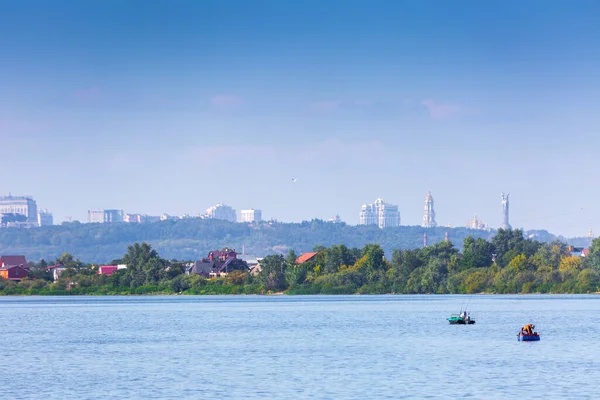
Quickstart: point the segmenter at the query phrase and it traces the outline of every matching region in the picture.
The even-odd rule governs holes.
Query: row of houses
[[[246,272],[256,267],[261,259],[256,257],[243,255],[239,258],[236,251],[228,248],[221,250],[210,251],[207,257],[186,265],[186,274],[198,274],[208,278],[226,276],[230,271],[238,270]],[[25,278],[29,275],[30,269],[25,256],[20,255],[16,256],[0,256],[0,278],[15,281],[19,281]],[[95,273],[110,276],[117,271],[128,267],[124,264],[117,265],[99,265]],[[45,270],[51,273],[54,281],[58,280],[63,272],[67,270],[66,266],[59,264],[48,266]]]
[[[13,281],[20,281],[29,276],[30,268],[24,255],[5,255],[0,257],[0,278]],[[120,265],[102,265],[98,267],[96,273],[109,276],[120,269],[124,269],[127,267],[124,263]],[[49,266],[45,270],[51,273],[54,281],[58,280],[60,276],[67,268],[60,264]]]
[[[249,272],[254,275],[258,274],[261,270],[260,265],[261,258],[244,255],[239,255],[234,249],[224,248],[226,249],[210,251],[206,258],[190,263],[186,264],[185,274],[197,274],[207,278],[223,277],[233,271],[238,271]],[[0,278],[16,281],[19,281],[28,276],[30,271],[26,258],[22,255],[16,256],[0,256]],[[117,271],[128,267],[124,264],[117,265],[99,265],[95,273],[110,276]],[[67,270],[65,266],[60,264],[57,264],[46,267],[46,271],[50,272],[54,281],[58,280],[63,272]],[[319,253],[315,252],[303,253],[296,261],[298,265],[311,260]]]
[[[258,258],[251,256],[240,255],[233,250],[227,248],[222,250],[211,251],[206,258],[190,263],[186,265],[186,274],[197,274],[208,278],[212,278],[225,276],[231,272],[237,270],[249,273],[256,276],[261,270],[260,262],[263,258]],[[296,259],[296,263],[299,264],[310,261],[319,253],[315,252],[309,252],[303,254]]]

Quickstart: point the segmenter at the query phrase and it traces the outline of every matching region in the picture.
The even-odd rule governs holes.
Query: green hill
[[[105,263],[121,257],[127,250],[127,246],[135,242],[148,242],[166,259],[192,260],[203,257],[212,249],[231,247],[240,251],[245,246],[245,253],[260,256],[276,253],[286,253],[290,248],[299,253],[312,250],[317,245],[329,246],[342,243],[349,247],[361,248],[367,243],[378,243],[389,255],[393,249],[422,248],[424,233],[427,233],[428,243],[433,244],[444,240],[445,232],[449,233],[449,238],[457,247],[461,246],[465,237],[469,235],[489,239],[494,233],[463,228],[440,228],[427,229],[415,226],[380,229],[373,226],[353,226],[329,223],[320,220],[298,223],[263,223],[252,225],[215,220],[184,219],[144,224],[96,224],[66,223],[56,226],[28,229],[9,228],[0,230],[0,254],[24,254],[29,260],[54,259],[64,252],[68,252],[86,262]],[[540,236],[539,230],[536,234],[537,240],[548,241],[556,238],[546,232]]]

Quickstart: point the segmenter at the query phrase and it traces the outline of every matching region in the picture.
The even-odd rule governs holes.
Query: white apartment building
[[[261,210],[249,209],[245,210],[241,210],[240,215],[240,221],[243,222],[249,223],[254,222],[258,222],[262,220],[262,214]]]
[[[112,223],[123,222],[124,216],[123,210],[109,209],[102,210],[88,210],[88,223]]]
[[[366,204],[361,207],[359,221],[359,225],[376,225],[380,228],[389,227],[396,227],[400,225],[400,214],[397,205],[387,204],[383,199],[379,198],[372,204]]]
[[[237,218],[236,211],[232,207],[222,204],[217,204],[207,209],[204,217],[208,219],[216,219],[225,220],[231,222],[236,222]]]
[[[0,214],[16,214],[25,216],[27,224],[38,225],[38,216],[37,203],[33,198],[24,196],[13,196],[10,194],[7,196],[0,197]]]

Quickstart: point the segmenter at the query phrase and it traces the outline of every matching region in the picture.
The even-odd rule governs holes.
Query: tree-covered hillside
[[[446,232],[457,247],[461,246],[466,236],[470,235],[476,238],[490,239],[494,233],[463,228],[440,228],[429,229],[413,226],[381,229],[371,226],[353,226],[329,223],[318,220],[299,223],[263,223],[252,225],[215,220],[184,219],[173,221],[165,221],[147,224],[94,224],[66,223],[62,225],[30,229],[0,229],[0,254],[24,254],[29,260],[54,259],[67,252],[86,262],[105,263],[122,256],[130,244],[137,242],[148,242],[166,259],[192,260],[205,256],[210,250],[231,247],[240,251],[244,245],[246,254],[261,256],[278,253],[282,254],[293,248],[298,253],[312,250],[317,245],[329,246],[342,243],[349,247],[361,248],[368,243],[378,243],[388,255],[395,249],[410,249],[423,247],[424,233],[427,233],[428,245],[443,241]],[[556,238],[543,230],[534,234],[537,240],[550,241]]]

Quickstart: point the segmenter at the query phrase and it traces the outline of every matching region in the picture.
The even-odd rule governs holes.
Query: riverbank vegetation
[[[561,242],[542,243],[524,237],[521,230],[500,230],[490,241],[481,238],[465,237],[461,254],[451,242],[441,242],[424,248],[408,250],[394,250],[390,259],[385,259],[383,250],[379,245],[369,244],[360,249],[338,245],[314,248],[318,254],[308,261],[300,264],[296,263],[297,255],[292,249],[287,255],[269,255],[261,261],[260,272],[234,271],[223,277],[208,279],[198,275],[186,275],[183,262],[165,260],[147,243],[131,245],[122,259],[112,262],[126,264],[127,268],[116,271],[112,276],[97,274],[94,266],[85,264],[65,253],[56,261],[67,268],[54,283],[45,261],[31,264],[29,277],[18,283],[0,279],[0,295],[48,295],[95,294],[99,295],[186,294],[263,294],[283,292],[289,294],[327,294],[440,293],[585,293],[598,291],[600,284],[600,239],[594,240],[586,257],[571,254],[567,245]]]

